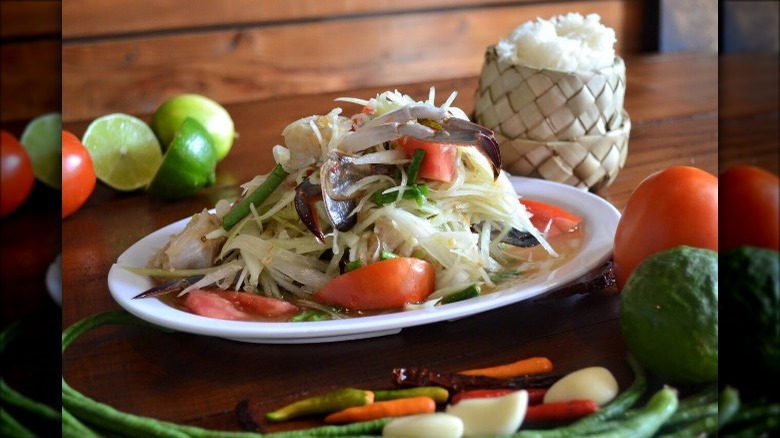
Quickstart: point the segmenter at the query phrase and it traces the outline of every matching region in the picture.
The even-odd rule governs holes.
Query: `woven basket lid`
[[[517,65],[499,58],[493,45],[486,52],[475,101],[474,117],[476,122],[509,139],[522,138],[541,140],[569,140],[589,135],[603,135],[622,126],[622,114],[626,84],[624,60],[617,56],[613,65],[595,70],[568,72]]]
[[[502,156],[502,168],[513,175],[541,178],[571,185],[596,192],[610,185],[624,165],[627,157],[631,122],[628,114],[624,110],[621,117],[623,124],[619,128],[602,135],[586,135],[573,140],[558,140],[542,141],[520,138],[510,139],[497,135]]]

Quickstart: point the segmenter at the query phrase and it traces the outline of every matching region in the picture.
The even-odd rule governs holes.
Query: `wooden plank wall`
[[[63,28],[62,69],[63,116],[66,121],[87,120],[113,111],[147,115],[168,97],[187,91],[203,94],[225,103],[384,84],[396,84],[402,92],[402,85],[434,79],[478,75],[486,48],[527,20],[571,12],[600,13],[603,23],[616,29],[618,54],[626,55],[641,50],[643,0],[540,1],[524,0],[372,0],[323,1],[315,0],[276,1],[272,0],[168,0],[148,1],[126,0],[69,0],[62,3]]]
[[[61,1],[42,1],[0,1],[0,121],[25,123],[36,116],[61,110]]]

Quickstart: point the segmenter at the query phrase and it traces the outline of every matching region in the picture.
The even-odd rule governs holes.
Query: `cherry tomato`
[[[88,151],[78,138],[74,134],[63,130],[62,135],[62,219],[76,212],[84,204],[91,194],[96,184],[96,176],[91,158]]]
[[[400,308],[409,303],[417,303],[422,301],[435,290],[435,273],[433,265],[421,259],[402,257],[397,257],[370,264],[338,276],[331,280],[315,293],[314,300],[321,303],[337,306],[353,310],[362,310]]]
[[[407,156],[411,158],[415,149],[422,149],[426,151],[426,155],[423,159],[419,170],[418,177],[426,179],[447,182],[451,182],[455,175],[457,156],[457,146],[453,144],[428,142],[411,137],[404,137],[399,140],[399,144],[404,150]]]
[[[623,211],[616,230],[613,253],[614,267],[618,289],[622,289],[634,268],[648,256],[662,250],[682,245],[718,250],[718,178],[700,169],[686,166],[672,166],[654,173],[646,178],[638,185],[630,196]]]
[[[720,248],[724,251],[745,245],[780,250],[780,216],[779,212],[780,194],[780,180],[777,175],[757,167],[746,165],[729,168],[720,174],[719,179],[722,190],[719,195],[724,202],[724,211],[720,216],[720,222],[722,226]]]
[[[528,199],[522,199],[520,202],[524,205],[526,209],[531,215],[531,223],[539,230],[547,233],[547,237],[553,237],[560,234],[564,234],[575,230],[581,223],[582,219],[563,209],[554,205],[539,201]]]
[[[8,132],[3,130],[0,134],[1,167],[0,172],[0,217],[5,217],[17,209],[28,197],[34,185],[35,178],[31,161],[27,152],[18,139]]]

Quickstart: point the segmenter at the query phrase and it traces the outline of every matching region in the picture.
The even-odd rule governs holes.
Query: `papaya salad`
[[[343,116],[341,108],[295,121],[282,130],[284,144],[273,147],[275,169],[242,185],[242,194],[237,201],[220,200],[213,208],[199,212],[151,258],[147,267],[135,270],[156,279],[158,285],[134,298],[156,297],[183,310],[213,318],[264,321],[304,321],[342,318],[440,305],[488,293],[505,281],[523,282],[533,264],[555,263],[562,258],[548,241],[551,229],[533,224],[529,210],[521,201],[508,176],[501,169],[500,150],[492,131],[471,122],[465,112],[452,105],[456,92],[440,105],[434,105],[435,89],[431,89],[427,101],[418,101],[397,91],[386,91],[371,99],[343,98],[336,99],[362,109],[350,117]],[[575,220],[569,228],[579,230]]]

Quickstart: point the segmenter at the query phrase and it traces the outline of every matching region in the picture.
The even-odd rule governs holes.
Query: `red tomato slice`
[[[455,175],[455,168],[457,157],[457,146],[453,144],[428,142],[418,139],[410,137],[402,137],[398,142],[405,152],[408,158],[412,157],[415,149],[421,149],[425,150],[426,154],[421,164],[418,177],[436,181],[451,182]]]
[[[203,316],[220,319],[253,321],[261,317],[278,317],[287,315],[292,316],[299,310],[295,305],[285,301],[244,292],[228,291],[210,291],[197,289],[189,292],[185,298],[185,304],[193,313]]]
[[[520,202],[525,206],[527,211],[532,214],[531,221],[534,226],[542,232],[547,232],[547,237],[553,237],[553,236],[570,232],[576,229],[581,224],[582,219],[563,209],[554,205],[539,201],[527,199],[522,199]]]
[[[400,308],[409,303],[417,303],[422,301],[435,290],[435,273],[433,265],[423,260],[414,258],[398,257],[374,263],[343,274],[326,283],[314,296],[315,301],[352,310],[370,310]]]

